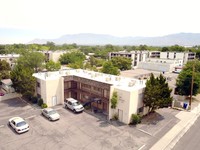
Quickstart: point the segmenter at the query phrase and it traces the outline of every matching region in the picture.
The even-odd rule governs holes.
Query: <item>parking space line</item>
[[[145,145],[141,146],[138,150],[141,150],[147,145],[143,144]]]
[[[151,136],[152,136],[154,135],[144,130],[140,129],[138,129],[138,130]]]
[[[32,116],[27,117],[24,119],[28,119],[36,117],[36,115],[32,115]]]
[[[0,128],[4,127],[4,125],[0,125]]]

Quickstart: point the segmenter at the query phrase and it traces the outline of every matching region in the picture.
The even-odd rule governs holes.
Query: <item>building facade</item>
[[[110,52],[109,55],[109,59],[112,59],[114,57],[123,57],[130,58],[132,61],[132,69],[136,68],[138,66],[139,62],[143,62],[147,59],[145,58],[148,58],[148,51],[134,51],[128,52],[124,51],[120,51],[118,52]]]
[[[59,104],[63,104],[65,99],[71,97],[78,100],[84,104],[90,102],[91,108],[94,108],[99,111],[105,114],[109,120],[115,115],[118,115],[120,121],[126,124],[130,124],[131,115],[134,114],[143,113],[143,94],[145,86],[145,80],[140,80],[105,74],[97,72],[90,71],[79,69],[71,69],[67,70],[63,70],[55,72],[38,73],[32,74],[37,80],[37,93],[49,107]],[[118,103],[116,109],[111,109],[111,104],[110,100],[114,91],[116,91],[118,95]]]
[[[180,59],[184,62],[182,63],[185,64],[189,61],[194,60],[196,56],[196,53],[192,52],[160,52],[160,58],[163,59]]]
[[[47,62],[50,60],[55,61],[53,62],[58,62],[61,55],[65,54],[67,51],[64,51],[58,50],[56,51],[49,51],[41,52],[45,55],[46,59],[46,63]]]

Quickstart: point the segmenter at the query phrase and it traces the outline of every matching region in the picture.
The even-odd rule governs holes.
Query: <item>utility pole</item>
[[[189,106],[190,111],[191,109],[191,105],[192,99],[193,91],[194,77],[194,72],[195,70],[194,66],[194,62],[193,64],[192,70],[192,74],[191,87],[190,95]]]

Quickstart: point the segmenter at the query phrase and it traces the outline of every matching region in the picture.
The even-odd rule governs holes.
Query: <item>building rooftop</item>
[[[1,53],[0,58],[17,58],[21,56],[18,54],[2,54]]]
[[[69,76],[71,75],[88,79],[104,83],[109,84],[112,86],[114,86],[116,88],[127,90],[141,89],[145,87],[146,80],[140,80],[132,78],[125,77],[106,74],[98,72],[91,71],[80,69],[69,69],[65,70],[62,70],[54,72],[48,72],[34,73],[33,76],[39,79],[44,80],[55,80],[61,78],[59,77]]]

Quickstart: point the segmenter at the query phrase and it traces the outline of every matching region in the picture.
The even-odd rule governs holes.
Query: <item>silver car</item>
[[[59,120],[60,118],[60,116],[57,112],[57,111],[51,108],[46,108],[42,110],[42,115],[49,119],[50,121]]]
[[[29,126],[27,122],[26,124],[26,122],[23,118],[19,117],[14,117],[10,119],[9,120],[9,124],[17,133],[21,133],[25,132],[29,130]]]

